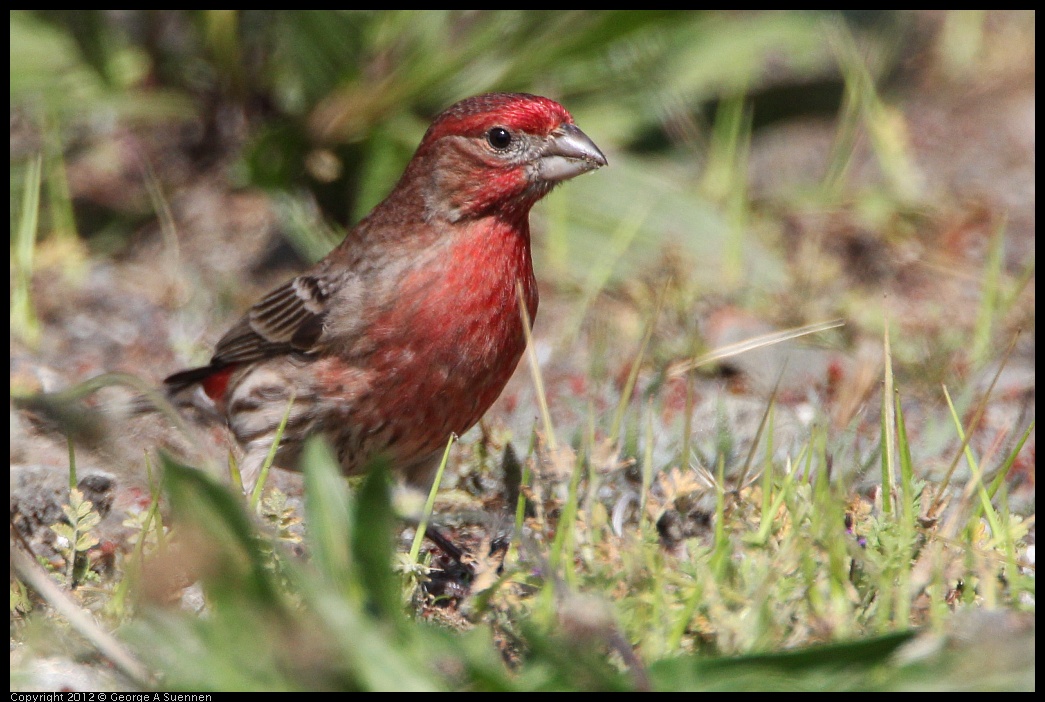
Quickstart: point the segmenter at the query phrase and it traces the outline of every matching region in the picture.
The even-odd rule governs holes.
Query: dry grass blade
[[[667,280],[664,285],[658,297],[653,314],[649,321],[638,351],[631,367],[621,395],[614,417],[610,432],[610,443],[616,443],[620,437],[620,432],[623,425],[625,411],[631,400],[641,366],[644,357],[661,311],[671,280]]]
[[[844,326],[845,322],[839,319],[812,324],[763,335],[722,347],[691,360],[678,363],[673,366],[669,372],[669,377],[679,377],[699,367],[713,363],[750,351],[805,336]]]
[[[927,513],[931,516],[935,516],[938,512],[940,505],[957,465],[970,441],[979,427],[980,422],[986,410],[988,401],[998,381],[1019,338],[1019,333],[1017,332],[1010,343],[989,386],[983,396],[969,424],[969,428],[946,473],[939,487],[935,498]]]
[[[91,617],[54,583],[45,571],[21,548],[12,547],[11,552],[11,566],[15,576],[32,589],[68,621],[70,626],[82,636],[119,670],[143,687],[151,687],[155,684],[146,668],[125,650],[123,646],[110,634],[101,628]]]
[[[526,306],[521,282],[517,280],[516,285],[517,300],[519,300],[520,312],[523,323],[523,329],[526,341],[526,352],[529,366],[533,380],[541,417],[545,432],[545,440],[550,451],[554,453],[557,449],[557,445],[541,374],[532,335],[531,321]]]
[[[886,514],[892,512],[893,491],[895,490],[896,442],[896,423],[894,397],[895,389],[892,367],[888,317],[885,321],[883,334],[884,382],[882,397],[882,409],[881,413],[883,450],[882,457],[882,495],[883,509]]]
[[[756,450],[759,445],[771,411],[774,406],[779,390],[780,384],[783,378],[786,367],[786,363],[781,368],[765,408],[755,435],[752,440],[750,449],[736,481],[736,491],[738,492],[744,488],[750,467],[753,462]]]

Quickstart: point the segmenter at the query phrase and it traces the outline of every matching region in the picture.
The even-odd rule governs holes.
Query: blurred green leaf
[[[162,455],[164,475],[174,517],[182,527],[196,532],[195,545],[210,552],[201,554],[212,568],[205,571],[205,580],[210,590],[223,596],[252,602],[260,607],[277,611],[282,611],[283,602],[266,566],[267,556],[260,547],[257,534],[245,510],[244,501],[227,487],[216,482],[201,471],[181,464],[166,455]]]
[[[400,602],[400,585],[393,577],[392,565],[394,552],[393,531],[395,519],[391,504],[390,489],[391,479],[387,459],[372,460],[367,470],[367,475],[357,497],[355,520],[351,533],[353,560],[356,576],[363,587],[369,603],[379,618],[395,622],[402,619],[402,606]]]
[[[778,653],[718,658],[688,656],[655,662],[649,669],[656,690],[833,690],[860,689],[875,679],[875,673],[888,663],[899,648],[913,638],[914,632],[905,631],[869,639],[816,646]]]
[[[308,538],[314,565],[332,586],[345,591],[354,580],[350,552],[351,515],[352,508],[345,484],[328,445],[315,436],[306,443],[302,458],[305,486],[305,510]]]
[[[101,36],[94,39],[84,39],[82,44],[60,28],[25,11],[12,11],[10,15],[10,94],[12,106],[42,112],[63,121],[80,121],[114,113],[131,120],[185,119],[191,115],[192,104],[175,90],[165,88],[139,92],[131,89],[142,77],[147,67],[146,59],[135,49],[121,45],[117,49],[110,45],[106,49],[107,58],[93,53],[88,61],[82,52],[84,44],[95,47],[109,42]],[[102,30],[94,18],[84,33],[94,35]]]

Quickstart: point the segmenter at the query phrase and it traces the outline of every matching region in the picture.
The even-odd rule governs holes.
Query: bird
[[[450,435],[461,435],[474,426],[502,392],[526,348],[522,306],[533,321],[540,301],[532,261],[529,216],[532,207],[558,184],[607,165],[607,159],[561,104],[549,98],[523,93],[488,93],[458,101],[435,117],[392,191],[346,234],[342,242],[309,269],[264,295],[220,338],[207,365],[177,372],[164,379],[165,392],[173,399],[202,388],[242,449],[240,469],[244,490],[253,489],[285,417],[274,465],[294,470],[306,438],[321,434],[329,443],[345,476],[359,473],[380,456],[406,485],[428,490]]]

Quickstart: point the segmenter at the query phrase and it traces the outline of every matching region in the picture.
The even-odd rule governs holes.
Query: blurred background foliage
[[[577,120],[620,163],[595,185],[586,182],[568,201],[548,206],[548,216],[572,223],[570,239],[552,234],[547,247],[561,270],[572,268],[623,222],[640,220],[636,242],[685,226],[681,238],[703,255],[719,255],[721,238],[729,235],[728,215],[712,205],[735,190],[737,133],[804,115],[835,116],[844,100],[843,37],[860,39],[863,63],[879,78],[890,74],[911,25],[887,11],[744,13],[685,11],[321,11],[13,11],[11,15],[11,101],[16,117],[38,127],[49,155],[91,152],[115,125],[161,125],[167,135],[162,152],[142,154],[145,167],[168,186],[208,165],[231,163],[237,185],[261,187],[315,203],[327,222],[343,227],[355,222],[388,192],[433,115],[458,99],[488,90],[525,91],[550,95],[567,105]],[[113,218],[145,214],[144,197],[135,208],[132,188],[118,193],[120,203],[73,201],[82,236],[112,230]],[[12,145],[12,205],[18,201],[24,159],[42,147],[32,141]],[[170,149],[189,161],[188,173],[178,173]],[[330,245],[303,243],[310,259]],[[708,156],[717,158],[716,168],[702,169]]]

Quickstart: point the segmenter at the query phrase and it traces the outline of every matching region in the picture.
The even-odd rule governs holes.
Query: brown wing
[[[317,274],[306,274],[297,277],[271,292],[256,304],[219,340],[209,365],[176,373],[164,380],[166,384],[179,390],[200,381],[225,368],[293,352],[309,352],[314,350],[322,335],[330,299],[343,283],[340,277]]]
[[[295,278],[270,293],[252,307],[244,317],[221,338],[217,344],[211,365],[226,365],[250,362],[285,353],[312,351],[321,337],[330,299],[341,283],[337,278],[306,274]]]

